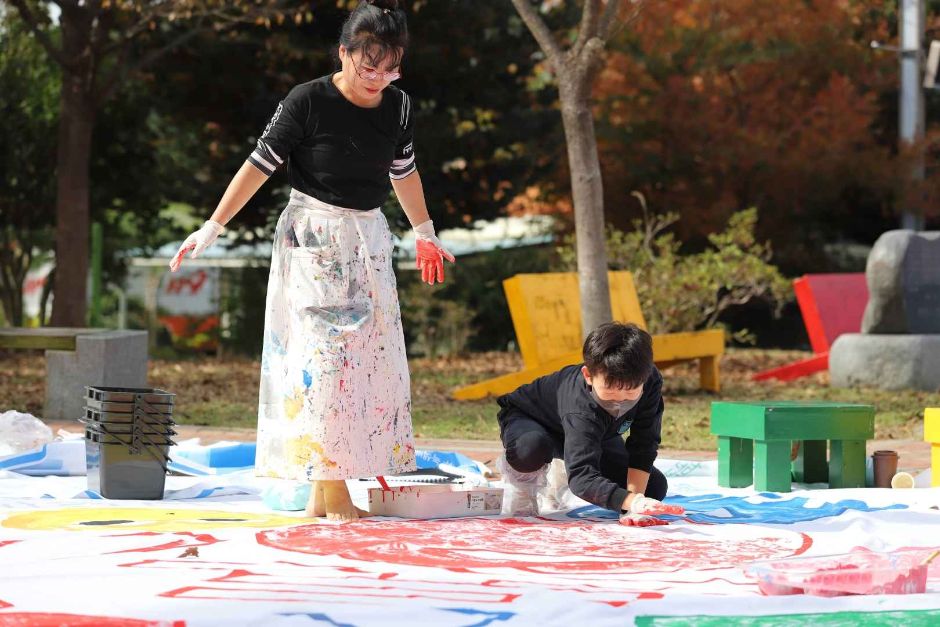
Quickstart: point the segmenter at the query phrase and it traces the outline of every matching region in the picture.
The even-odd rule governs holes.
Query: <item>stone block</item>
[[[830,349],[829,364],[831,383],[834,387],[872,386],[882,389],[916,389],[935,392],[940,388],[940,334],[922,335],[864,334],[844,334],[838,338]]]
[[[115,330],[76,336],[75,351],[51,350],[46,351],[46,391],[43,420],[76,420],[83,415],[85,386],[132,387],[147,387],[148,335],[146,331],[136,330]]]
[[[866,270],[869,298],[862,321],[862,333],[883,334],[931,334],[940,333],[940,232],[917,232],[910,230],[893,230],[885,233],[877,240],[868,258]]]

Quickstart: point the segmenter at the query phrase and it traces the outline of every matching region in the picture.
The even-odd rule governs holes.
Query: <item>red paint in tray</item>
[[[940,552],[933,549],[906,550],[889,553],[881,553],[858,547],[849,554],[804,557],[775,561],[757,562],[745,568],[746,573],[757,580],[758,587],[763,595],[779,595],[802,594],[827,597],[851,595],[900,594],[925,593],[929,563]]]

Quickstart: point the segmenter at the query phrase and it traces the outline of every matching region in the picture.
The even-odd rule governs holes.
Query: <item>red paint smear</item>
[[[16,612],[0,614],[0,627],[159,627],[186,627],[185,621],[159,621],[114,617],[53,613]]]
[[[0,541],[0,547],[16,543],[22,541],[20,540],[9,540],[5,541]]]
[[[529,580],[489,579],[472,583],[450,582],[443,588],[439,579],[403,577],[397,572],[374,572],[348,566],[322,566],[281,560],[274,563],[302,570],[293,574],[259,572],[259,565],[208,561],[184,560],[146,560],[120,566],[184,569],[205,573],[199,584],[173,589],[159,593],[160,597],[224,601],[287,602],[309,601],[314,597],[340,603],[350,603],[359,596],[418,598],[466,603],[512,603],[522,595],[520,588],[532,584]],[[585,601],[620,607],[638,600],[658,598],[660,593],[652,590],[634,591],[630,589],[633,581],[619,581],[613,590],[578,581],[569,583],[552,583],[547,586],[552,591],[592,595]]]
[[[172,535],[189,536],[193,540],[181,539],[170,542],[144,547],[114,551],[108,554],[114,554],[140,552],[146,552],[211,545],[221,541],[210,534],[197,534],[190,532],[177,532]],[[138,536],[164,536],[168,534],[160,532],[139,532],[141,533],[121,534],[111,537]]]
[[[812,541],[806,534],[778,531],[779,535],[738,540],[726,538],[694,539],[646,530],[633,530],[613,524],[585,521],[564,522],[554,521],[536,522],[517,519],[471,519],[419,521],[365,521],[344,525],[308,525],[259,532],[256,536],[260,544],[284,550],[319,555],[337,555],[346,559],[464,570],[476,568],[512,568],[530,572],[553,573],[617,572],[625,573],[670,572],[690,568],[699,570],[735,567],[750,561],[799,555],[811,547]]]
[[[13,607],[13,605],[2,600],[0,600],[0,609],[9,608],[9,607]]]
[[[513,603],[522,594],[506,591],[491,591],[474,584],[455,582],[426,581],[406,579],[396,579],[389,585],[387,574],[363,576],[355,575],[337,579],[331,577],[309,576],[302,575],[287,577],[234,568],[226,574],[205,579],[201,585],[186,586],[160,593],[159,597],[211,600],[276,602],[308,602],[313,598],[326,598],[333,602],[353,602],[358,599],[422,599],[468,603]],[[425,588],[421,585],[429,583],[432,587]]]
[[[812,538],[808,534],[804,533],[799,533],[803,538],[803,542],[802,544],[793,555],[796,556],[800,555],[806,552],[812,546],[813,542]]]

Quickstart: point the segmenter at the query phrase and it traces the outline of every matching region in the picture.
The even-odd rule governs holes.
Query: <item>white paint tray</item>
[[[376,488],[368,488],[368,510],[372,515],[423,519],[494,515],[500,514],[504,489],[449,484],[443,485],[433,485],[415,485],[395,486],[388,489]]]

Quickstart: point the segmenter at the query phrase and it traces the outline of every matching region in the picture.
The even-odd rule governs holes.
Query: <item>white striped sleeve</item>
[[[404,91],[400,92],[402,97],[399,120],[399,135],[394,158],[389,171],[390,178],[397,180],[407,177],[417,170],[413,143],[414,137],[414,119],[412,101]]]
[[[271,176],[283,164],[294,148],[305,136],[305,123],[308,118],[309,102],[303,96],[298,88],[294,88],[278,106],[257,143],[255,150],[248,156],[248,161],[267,176]]]

